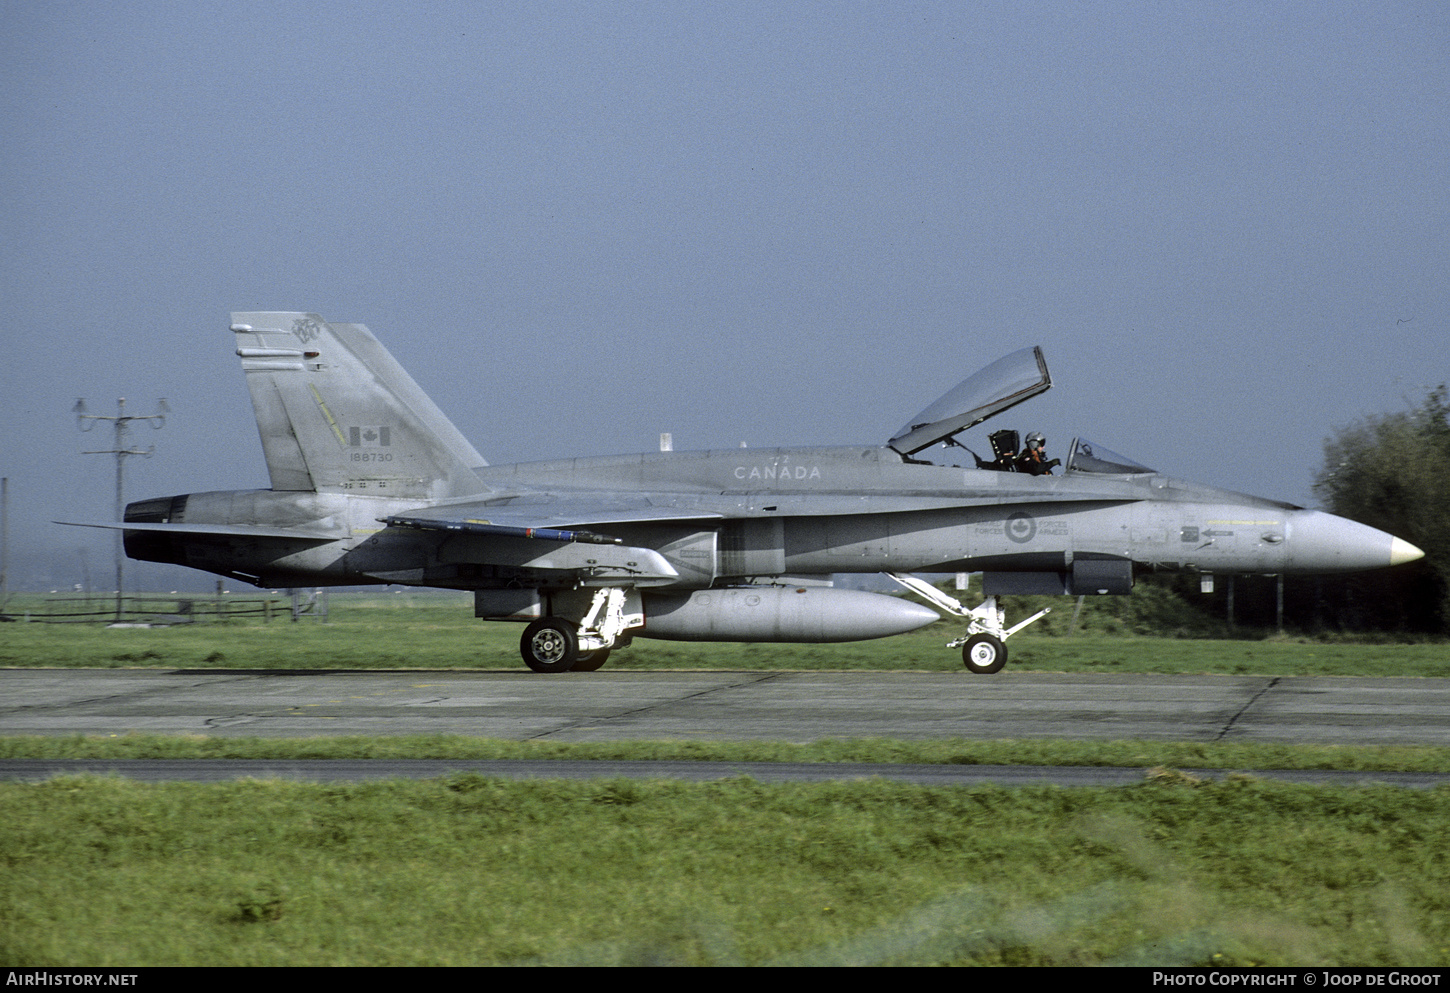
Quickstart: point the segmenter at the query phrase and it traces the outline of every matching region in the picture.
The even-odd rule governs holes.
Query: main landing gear
[[[521,651],[524,663],[536,673],[558,673],[572,670],[579,657],[578,638],[573,624],[563,619],[551,617],[534,621],[526,628],[521,640]]]
[[[587,613],[578,623],[562,617],[547,617],[532,622],[525,630],[520,642],[521,658],[529,668],[538,673],[559,673],[573,671],[595,671],[603,665],[613,649],[627,644],[626,629],[642,624],[642,615],[625,615],[625,589],[607,588],[596,591]]]
[[[1005,611],[998,608],[995,596],[988,596],[982,604],[970,610],[929,584],[913,576],[889,573],[891,578],[948,613],[969,619],[967,635],[948,643],[947,648],[962,647],[963,664],[971,673],[990,674],[1000,671],[1009,659],[1005,642],[1009,637],[1049,613],[1051,608],[1044,609],[1009,629],[1005,627]]]

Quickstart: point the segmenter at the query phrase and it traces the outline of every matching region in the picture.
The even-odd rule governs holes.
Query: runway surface
[[[0,671],[0,734],[43,735],[153,733],[277,737],[333,735],[463,734],[517,740],[584,742],[627,740],[771,740],[802,743],[825,739],[886,737],[915,740],[1011,738],[1124,739],[1358,745],[1444,745],[1450,742],[1450,679],[1050,674],[739,672],[595,672],[543,676],[526,672],[169,670],[11,670]]]

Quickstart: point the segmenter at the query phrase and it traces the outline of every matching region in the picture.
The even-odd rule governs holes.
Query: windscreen
[[[1073,441],[1066,464],[1066,471],[1105,474],[1133,474],[1154,473],[1155,471],[1113,451],[1082,437],[1076,437]]]

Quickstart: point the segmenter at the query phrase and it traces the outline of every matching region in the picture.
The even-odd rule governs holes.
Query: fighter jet
[[[1007,662],[1006,640],[1041,614],[1009,627],[995,597],[1004,593],[1127,594],[1143,571],[1288,574],[1368,570],[1414,561],[1422,551],[1387,533],[1322,512],[1170,478],[1079,436],[1061,463],[1020,452],[1014,431],[993,433],[994,457],[956,466],[920,456],[929,449],[950,454],[960,434],[1051,388],[1051,377],[1039,346],[1015,351],[965,380],[882,443],[848,447],[659,452],[490,466],[366,327],[295,312],[234,312],[231,329],[253,403],[272,488],[185,494],[130,503],[118,528],[130,558],[187,566],[265,587],[397,584],[473,591],[475,617],[524,623],[520,646],[523,663],[539,673],[594,670],[637,637],[691,641],[838,642],[896,635],[939,620],[938,610],[968,619],[967,635],[952,642],[970,672],[993,673]],[[912,574],[982,572],[985,602],[971,610]],[[938,609],[905,598],[831,586],[832,574],[887,573]]]

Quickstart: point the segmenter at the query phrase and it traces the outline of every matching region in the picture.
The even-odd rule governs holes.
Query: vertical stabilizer
[[[367,495],[437,499],[486,491],[473,469],[487,463],[364,325],[330,324],[315,314],[295,312],[233,312],[232,329],[252,399],[273,490],[347,492]]]

